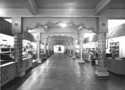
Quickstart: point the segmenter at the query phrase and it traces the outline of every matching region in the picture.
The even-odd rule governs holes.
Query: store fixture
[[[119,56],[119,42],[111,42],[110,45],[110,52],[113,56],[113,58],[118,58]]]
[[[0,63],[2,64],[12,61],[14,61],[14,50],[13,45],[14,41],[13,43],[13,37],[8,35],[2,34],[0,32]]]

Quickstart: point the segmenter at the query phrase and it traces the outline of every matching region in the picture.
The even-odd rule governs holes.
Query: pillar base
[[[71,53],[68,54],[71,58],[72,54]]]
[[[71,57],[72,57],[72,54],[68,55]]]
[[[23,77],[25,74],[25,70],[18,70],[16,76],[17,77]]]
[[[41,63],[41,59],[37,59],[37,63]]]
[[[70,56],[70,53],[68,53],[68,56]]]
[[[78,62],[79,63],[85,63],[85,61],[80,59]]]
[[[76,55],[75,57],[73,54],[72,59],[76,59]]]
[[[102,67],[100,67],[96,70],[95,71],[96,76],[100,79],[108,79],[109,75],[109,73],[106,68]]]

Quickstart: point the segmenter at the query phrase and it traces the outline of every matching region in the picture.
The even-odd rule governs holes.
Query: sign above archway
[[[74,33],[81,31],[79,30],[84,30],[84,32],[88,32],[93,31],[91,32],[96,32],[97,29],[96,28],[97,24],[96,26],[96,18],[92,18],[88,17],[90,18],[24,18],[23,21],[23,31],[30,30],[33,32],[49,33],[57,33],[61,32]]]
[[[78,39],[76,40],[82,40],[83,38],[83,34],[86,33],[93,33],[93,32],[95,33],[97,29],[96,26],[97,26],[96,23],[96,18],[24,18],[23,20],[24,28],[23,26],[24,31],[28,30],[28,32],[35,33],[41,33],[41,38],[43,39],[49,37],[51,37],[53,39],[54,36],[56,36],[56,39],[50,41],[53,41],[53,43],[58,44],[66,45],[70,43],[72,43],[72,41],[70,41],[70,39],[66,38],[69,40],[64,39],[63,40],[59,39],[58,38],[62,36],[64,37],[68,37],[67,36],[71,38]],[[80,36],[80,39],[79,38]]]

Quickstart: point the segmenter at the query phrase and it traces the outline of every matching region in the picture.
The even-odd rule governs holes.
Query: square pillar
[[[25,68],[22,56],[22,49],[23,45],[22,42],[23,38],[21,33],[18,33],[14,35],[14,41],[15,39],[14,44],[14,51],[15,61],[17,61],[17,66],[16,71],[17,69],[16,75],[17,77],[21,77],[25,75]]]
[[[76,49],[75,44],[76,46],[75,41],[75,39],[73,39],[73,54],[72,58],[75,59],[76,59],[76,54],[75,56]]]
[[[106,56],[105,58],[106,50],[106,34],[108,31],[108,24],[107,26],[108,21],[107,18],[101,18],[103,17],[99,18],[98,22],[100,23],[97,23],[99,26],[98,25],[99,29],[97,33],[98,35],[98,53],[99,65],[97,69],[96,71],[95,69],[95,73],[97,77],[105,79],[103,78],[106,78],[106,80],[109,76],[109,72],[107,71],[107,67],[105,66]]]
[[[78,62],[81,63],[85,63],[85,62],[82,55],[83,55],[83,32],[81,30],[78,34],[79,44],[79,48],[80,58]]]
[[[70,57],[70,44],[68,44],[67,47],[67,52]]]
[[[48,42],[48,52],[47,53],[49,57],[50,55],[50,44]]]
[[[44,54],[46,55],[47,54],[46,51],[46,41],[48,40],[44,39]]]
[[[40,52],[41,46],[40,41],[41,43],[41,35],[42,34],[38,33],[37,38],[37,62],[40,63],[41,63]]]
[[[68,45],[66,45],[66,53],[68,56]]]
[[[78,62],[81,63],[85,63],[85,62],[82,55],[83,55],[83,41],[81,39],[79,43],[80,44],[79,47],[80,45],[79,49],[80,53],[80,58]]]
[[[16,73],[16,77],[21,77],[25,75],[25,68],[22,56],[22,50],[23,46],[22,39],[23,41],[22,31],[23,33],[22,28],[22,21],[21,17],[13,17],[12,20],[12,31],[14,34],[14,41],[15,39],[14,44],[14,51],[15,61],[17,62]]]
[[[69,48],[70,46],[70,56],[72,56],[72,47],[71,49],[72,44],[71,42]]]

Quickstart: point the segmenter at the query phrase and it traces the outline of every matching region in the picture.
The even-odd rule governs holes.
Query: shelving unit
[[[0,48],[0,58],[1,56],[0,60],[1,64],[3,64],[7,62],[14,61],[14,59],[13,50],[15,49],[11,48]]]
[[[114,58],[120,57],[119,56],[119,42],[111,42],[110,45],[110,51],[112,54]]]

